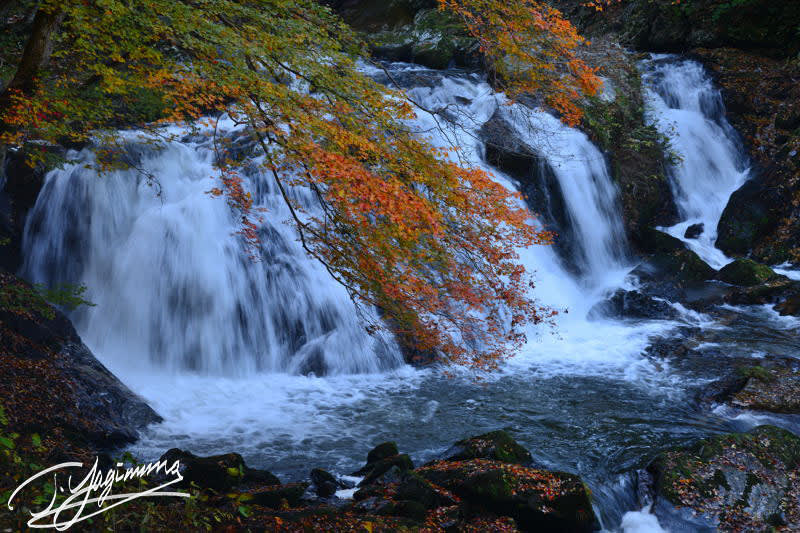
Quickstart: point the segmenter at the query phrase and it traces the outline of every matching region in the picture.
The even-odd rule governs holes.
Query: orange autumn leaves
[[[578,50],[585,41],[570,22],[563,18],[560,12],[540,1],[526,0],[507,2],[496,0],[439,0],[440,9],[452,12],[462,20],[470,34],[477,40],[494,73],[498,85],[513,99],[522,95],[540,95],[548,105],[558,112],[565,123],[575,126],[582,116],[580,101],[583,95],[595,95],[602,84],[594,69],[579,59]]]

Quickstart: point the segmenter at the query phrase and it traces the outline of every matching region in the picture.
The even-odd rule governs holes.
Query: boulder
[[[220,491],[225,491],[239,485],[248,483],[271,486],[280,484],[280,480],[268,471],[254,469],[247,467],[242,457],[237,452],[205,457],[199,457],[189,452],[176,448],[167,451],[160,459],[170,464],[177,460],[181,462],[181,470],[184,486],[195,482],[199,487]]]
[[[783,301],[779,303],[775,306],[775,310],[779,312],[780,315],[785,316],[789,315],[794,316],[800,316],[800,290],[797,294],[793,294],[789,296]]]
[[[379,461],[399,454],[399,451],[395,442],[391,441],[387,441],[376,446],[367,454],[367,465],[373,464]]]
[[[788,531],[800,529],[800,485],[796,481],[800,471],[800,438],[785,430],[770,426],[760,426],[749,432],[718,435],[700,441],[689,448],[668,450],[660,455],[648,468],[655,481],[656,506],[654,511],[662,524],[669,528],[673,523],[682,524],[683,529],[677,526],[671,529],[685,530],[687,522],[692,526],[692,531],[770,531],[774,527],[781,527]]]
[[[358,476],[364,476],[364,479],[360,482],[359,486],[366,486],[374,483],[383,484],[397,481],[404,473],[413,469],[413,464],[410,458],[407,454],[399,454],[396,443],[389,441],[378,445],[369,452],[367,456],[367,464],[352,474]]]
[[[336,478],[327,471],[316,468],[311,471],[310,476],[316,494],[322,498],[327,498],[333,496],[340,485]]]
[[[590,311],[590,317],[603,316],[618,318],[635,318],[672,320],[677,318],[681,315],[669,302],[651,297],[639,291],[631,291],[619,289],[607,300],[596,304]]]
[[[752,286],[735,286],[725,297],[726,302],[733,305],[754,305],[775,304],[778,311],[784,315],[797,315],[799,310],[795,307],[795,303],[800,299],[800,282],[777,275],[760,284]]]
[[[695,239],[699,238],[699,236],[703,234],[704,230],[704,223],[698,223],[689,226],[686,230],[684,234],[684,238],[691,239]]]
[[[670,252],[660,252],[653,255],[650,259],[650,263],[654,266],[665,276],[673,279],[680,283],[695,283],[713,279],[717,276],[717,272],[700,258],[695,252],[684,248]]]
[[[519,444],[504,430],[497,430],[481,435],[472,437],[459,441],[442,454],[442,459],[448,461],[461,461],[475,459],[488,459],[507,463],[523,465],[529,465],[533,462],[530,452]]]
[[[596,522],[588,490],[579,477],[571,474],[533,469],[512,464],[482,459],[473,459],[468,461],[447,462],[443,461],[419,468],[416,472],[435,485],[440,486],[452,492],[463,500],[468,516],[494,515],[511,517],[523,531],[542,531],[589,532],[595,529]]]
[[[355,473],[366,477],[359,483],[359,487],[375,483],[384,484],[394,482],[399,480],[403,473],[413,469],[413,464],[410,458],[407,454],[399,454],[378,461]]]
[[[772,279],[776,278],[777,274],[769,267],[748,259],[738,259],[719,270],[718,279],[730,284],[740,286],[755,286]]]

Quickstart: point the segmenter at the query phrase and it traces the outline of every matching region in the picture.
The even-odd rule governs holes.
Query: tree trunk
[[[6,100],[8,90],[20,90],[24,93],[29,93],[33,91],[36,78],[40,71],[48,62],[53,46],[53,39],[65,14],[64,9],[55,8],[51,10],[39,9],[36,13],[33,23],[31,34],[27,42],[15,74],[11,81],[5,89],[0,101]]]

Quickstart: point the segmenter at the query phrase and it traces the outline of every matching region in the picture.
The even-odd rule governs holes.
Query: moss
[[[772,375],[768,370],[761,366],[753,366],[749,367],[740,367],[737,371],[742,377],[749,378],[753,378],[759,380],[763,382],[771,382],[775,380],[775,376]]]
[[[748,259],[738,259],[722,268],[719,273],[719,279],[730,284],[742,286],[752,286],[760,284],[777,277],[773,270],[769,267]]]

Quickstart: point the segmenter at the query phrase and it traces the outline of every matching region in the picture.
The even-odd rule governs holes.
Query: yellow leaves
[[[539,1],[527,0],[516,2],[504,2],[497,0],[439,0],[440,8],[450,10],[461,18],[470,33],[479,43],[483,52],[489,59],[496,75],[495,80],[508,95],[513,98],[526,94],[537,93],[544,95],[548,103],[560,113],[564,122],[574,126],[583,114],[578,102],[582,94],[594,95],[600,86],[600,80],[592,69],[576,56],[577,47],[584,45],[584,40],[570,23],[556,10]]]

